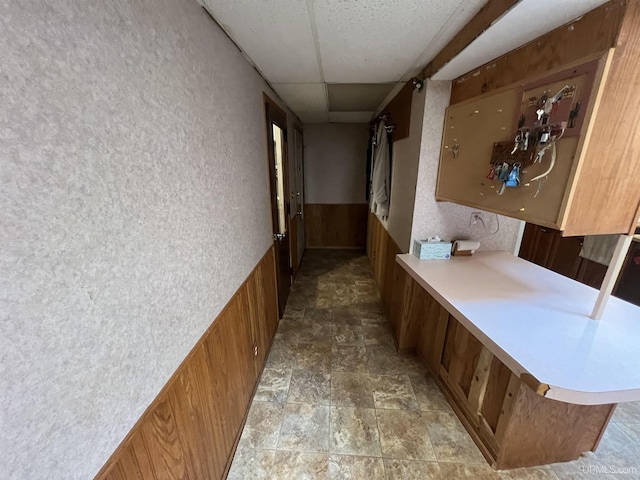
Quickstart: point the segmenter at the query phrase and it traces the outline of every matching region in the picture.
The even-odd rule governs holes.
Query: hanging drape
[[[374,162],[372,178],[371,201],[371,211],[382,217],[386,217],[389,213],[390,191],[390,153],[385,122],[383,120],[378,123],[376,134],[376,144],[374,154]]]

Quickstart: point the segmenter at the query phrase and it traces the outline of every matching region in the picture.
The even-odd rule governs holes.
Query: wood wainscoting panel
[[[393,239],[375,214],[369,212],[366,243],[367,251],[373,271],[374,277],[379,289],[386,314],[392,319],[392,323],[396,322],[399,311],[398,306],[399,299],[403,299],[404,289],[403,275],[397,270],[402,268],[396,263],[396,255],[404,253]]]
[[[96,476],[98,480],[151,479],[221,479],[226,476],[247,415],[249,406],[277,326],[278,318],[274,251],[272,246],[197,343],[130,432]]]
[[[367,220],[368,204],[304,204],[305,220],[306,248],[365,248],[367,231]]]

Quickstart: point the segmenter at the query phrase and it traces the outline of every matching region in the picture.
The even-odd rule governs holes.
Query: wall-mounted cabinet
[[[629,101],[632,87],[628,82],[635,73],[621,71],[623,59],[612,50],[602,56],[499,91],[452,105],[447,109],[444,129],[436,196],[438,200],[449,201],[497,213],[560,230],[567,236],[612,233],[629,233],[636,226],[640,199],[640,158],[632,156],[621,158],[628,149],[615,144],[621,134],[628,144],[640,144],[637,129],[640,118],[636,113],[629,119],[624,118],[624,104],[616,110],[615,103]]]

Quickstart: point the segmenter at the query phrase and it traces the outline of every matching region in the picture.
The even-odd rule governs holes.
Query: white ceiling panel
[[[364,82],[374,83],[400,80],[442,28],[464,0],[368,0],[364,1],[326,0],[316,0],[313,5],[322,64],[324,71],[325,81],[339,83],[355,83]]]
[[[491,27],[482,34],[456,57],[433,76],[433,80],[452,80],[558,27],[582,15],[606,2],[607,0],[541,0],[522,0]]]
[[[370,112],[329,112],[329,121],[335,123],[368,123],[375,112],[372,111]]]
[[[292,110],[296,111],[328,111],[326,87],[325,83],[289,83],[287,84],[273,84],[273,87],[276,91]]]
[[[329,123],[329,112],[296,112],[298,116],[303,123]]]
[[[414,63],[413,68],[408,71],[403,80],[407,80],[421,71],[466,25],[481,9],[487,2],[486,0],[469,0],[461,3],[456,10],[438,32],[433,39],[420,54]]]
[[[306,1],[276,0],[245,1],[231,0],[199,0],[206,4],[207,8],[230,37],[243,49],[269,81],[276,83],[322,82],[321,70],[318,64],[315,46]]]

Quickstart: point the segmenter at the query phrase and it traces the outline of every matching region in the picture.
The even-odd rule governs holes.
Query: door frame
[[[267,140],[267,157],[269,172],[269,190],[271,205],[272,229],[276,268],[276,275],[279,318],[282,318],[292,282],[291,245],[290,243],[291,225],[290,215],[291,209],[289,177],[288,152],[287,117],[286,112],[265,93],[263,94]],[[273,131],[272,124],[276,124],[283,132],[282,170],[286,230],[285,237],[281,239],[278,238],[279,226],[277,198],[277,187],[274,181],[276,177]],[[283,262],[286,258],[286,267]]]
[[[303,127],[297,123],[294,123],[293,134],[294,150],[294,179],[296,191],[292,193],[292,200],[294,198],[297,223],[297,238],[295,239],[296,245],[296,257],[293,262],[294,273],[294,277],[300,265],[302,257],[306,248],[305,222],[304,215],[304,197],[305,193],[304,172],[304,138]],[[298,145],[300,148],[300,161],[298,165]]]

